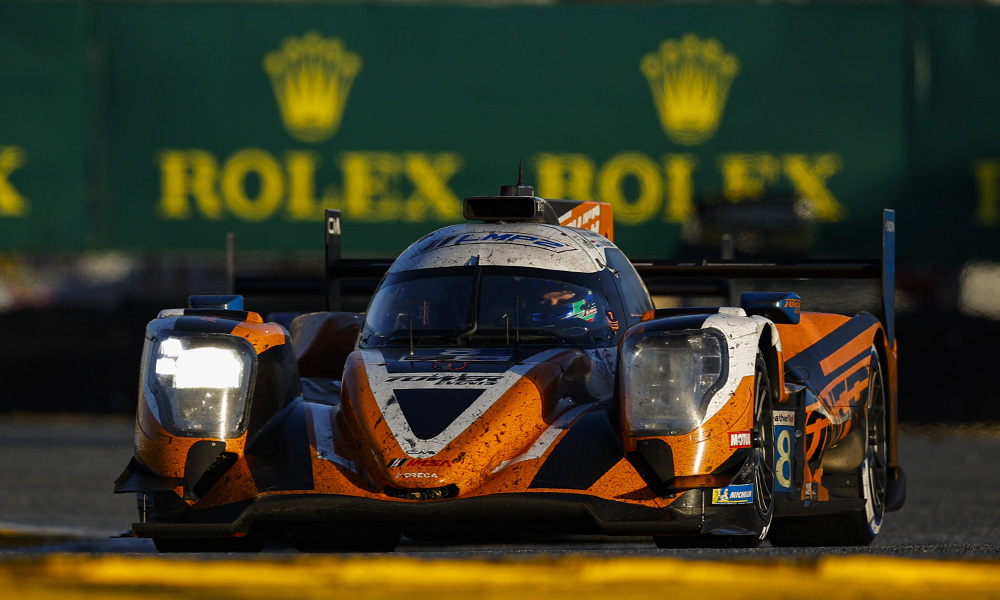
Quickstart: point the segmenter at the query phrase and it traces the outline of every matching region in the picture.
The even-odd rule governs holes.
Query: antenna
[[[524,185],[523,174],[523,159],[519,158],[518,181],[516,185],[504,185],[500,186],[500,196],[511,196],[534,197],[535,193],[535,190],[533,186]]]
[[[508,314],[504,314],[502,318],[505,320],[506,340],[506,345],[509,350],[510,345],[509,318],[509,312]]]

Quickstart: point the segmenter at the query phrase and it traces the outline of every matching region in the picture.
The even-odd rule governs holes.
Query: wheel
[[[774,427],[772,391],[763,356],[758,353],[755,377],[755,405],[754,414],[755,430],[752,443],[752,450],[754,458],[754,498],[759,536],[761,541],[766,537],[773,519],[774,503],[776,451]]]
[[[883,374],[877,351],[872,347],[870,358],[868,396],[864,409],[865,444],[864,459],[857,472],[860,485],[859,493],[864,502],[864,509],[850,513],[776,524],[770,536],[772,544],[776,546],[830,546],[869,545],[879,533],[884,514],[888,476],[888,450],[886,400]]]
[[[758,352],[755,369],[754,394],[754,427],[751,442],[751,462],[753,473],[753,534],[746,535],[655,536],[654,540],[659,548],[695,547],[714,548],[751,548],[759,546],[767,536],[773,519],[775,479],[775,445],[772,391],[763,356]]]
[[[728,547],[757,547],[767,537],[773,520],[775,480],[775,444],[772,391],[763,356],[759,352],[756,361],[754,390],[754,429],[751,448],[753,468],[754,535],[729,536]]]
[[[846,545],[866,545],[871,543],[879,533],[884,515],[888,475],[888,450],[886,400],[883,375],[878,355],[873,347],[871,354],[868,398],[865,409],[866,446],[865,457],[860,469],[860,474],[862,485],[862,496],[865,501],[864,513],[843,517],[844,525],[847,535]]]

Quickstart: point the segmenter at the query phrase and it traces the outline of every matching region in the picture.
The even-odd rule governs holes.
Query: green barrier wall
[[[96,91],[90,84],[94,73],[88,50],[91,33],[89,21],[90,6],[84,4],[32,3],[0,3],[0,249],[77,249],[98,241],[94,239],[96,217],[90,188],[99,177],[90,164],[90,157],[103,150],[92,145],[91,130],[94,126]]]
[[[0,8],[0,248],[40,251],[88,248],[220,249],[226,232],[236,231],[242,248],[289,252],[319,247],[322,207],[333,206],[345,211],[345,253],[394,254],[419,235],[461,217],[461,197],[488,194],[516,179],[518,160],[541,196],[605,200],[615,205],[617,242],[634,256],[671,257],[711,244],[720,230],[748,230],[736,240],[744,250],[775,248],[816,255],[875,254],[882,207],[898,209],[902,259],[1000,259],[1000,245],[992,244],[1000,219],[1000,8],[918,7],[904,5],[428,6],[359,4],[7,2]]]

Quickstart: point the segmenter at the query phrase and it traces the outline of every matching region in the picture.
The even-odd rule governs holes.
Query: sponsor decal
[[[427,246],[421,249],[422,252],[466,244],[493,244],[527,246],[541,248],[557,253],[574,250],[574,248],[560,242],[540,236],[516,233],[500,233],[495,232],[483,234],[470,234],[454,235],[431,241]]]
[[[440,361],[435,363],[431,366],[436,370],[451,371],[456,371],[465,369],[468,366],[468,362],[446,362]]]
[[[388,377],[385,383],[431,383],[436,386],[491,386],[502,381],[503,374],[475,374],[463,373],[459,374],[437,373],[425,373],[423,374],[399,374]]]
[[[409,458],[395,458],[390,460],[387,466],[389,468],[399,468],[406,467],[410,468],[421,467],[450,467],[453,461],[449,459],[431,459]]]
[[[741,431],[739,432],[729,432],[729,440],[730,448],[751,448],[751,431]]]
[[[753,484],[742,484],[740,485],[732,485],[722,488],[713,489],[712,500],[712,504],[747,504],[753,501]]]
[[[566,351],[560,348],[552,348],[534,355],[530,364],[512,364],[510,369],[502,373],[500,380],[494,385],[475,387],[437,387],[433,382],[404,385],[386,383],[386,379],[399,373],[388,373],[387,357],[380,351],[373,349],[360,349],[362,354],[375,402],[400,448],[405,448],[407,456],[425,458],[437,457],[460,434],[479,419],[518,379],[525,376],[536,364]],[[423,437],[429,433],[421,430],[419,436],[405,414],[398,396],[402,392],[414,392],[415,398],[433,391],[438,391],[453,395],[452,409],[463,409],[442,431],[434,433],[433,437]],[[414,360],[424,362],[449,361],[489,362],[494,363],[506,362],[510,355],[509,351],[493,348],[491,354],[462,348],[462,354],[446,351],[427,351],[425,355],[409,357]],[[420,403],[420,399],[415,399],[413,404]],[[505,366],[499,363],[496,368]]]
[[[773,413],[773,422],[775,426],[795,426],[795,411],[783,411],[775,410]]]
[[[452,463],[451,459],[430,459],[408,458],[394,458],[389,461],[387,467],[391,469],[408,468],[428,468],[451,467]],[[394,478],[399,479],[435,479],[439,477],[438,473],[423,471],[406,471],[395,473]]]

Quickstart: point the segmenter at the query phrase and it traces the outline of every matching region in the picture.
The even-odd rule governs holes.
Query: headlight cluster
[[[172,334],[148,342],[144,377],[146,389],[152,393],[153,407],[165,429],[176,435],[225,439],[238,436],[243,429],[247,395],[254,366],[254,350],[246,341],[231,336],[209,335],[178,335]]]
[[[703,424],[708,406],[714,394],[725,380],[727,368],[727,347],[723,335],[715,329],[653,332],[627,338],[623,344],[622,357],[623,361],[622,392],[626,420],[634,435],[678,435],[688,433]]]

